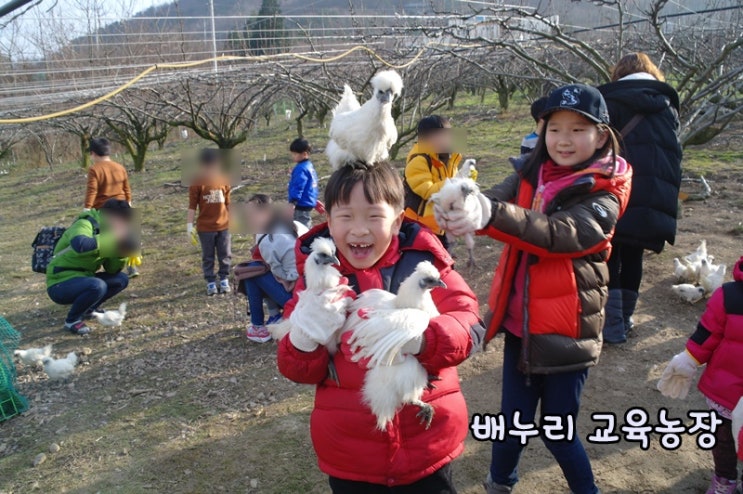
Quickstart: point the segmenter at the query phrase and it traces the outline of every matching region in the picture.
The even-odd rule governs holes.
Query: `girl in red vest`
[[[514,430],[515,416],[520,424],[533,424],[538,405],[540,409],[542,439],[559,464],[572,492],[576,494],[594,494],[598,491],[587,454],[574,431],[582,390],[589,368],[597,363],[599,357],[609,274],[606,263],[610,253],[610,243],[617,220],[625,209],[630,193],[631,168],[617,153],[618,143],[609,121],[605,100],[596,89],[582,85],[569,85],[552,92],[540,117],[545,120],[535,150],[517,165],[514,174],[479,198],[485,213],[473,219],[472,210],[436,211],[437,220],[450,234],[461,235],[478,230],[505,243],[490,295],[486,343],[499,332],[505,332],[502,399],[501,406],[508,430]],[[518,479],[518,463],[523,447],[518,436],[508,434],[505,439],[493,441],[491,467],[485,486],[488,494],[511,492]],[[557,440],[554,430],[548,437],[546,426],[561,422],[563,440]]]
[[[361,391],[367,370],[363,362],[354,361],[347,333],[343,336],[337,352],[333,355],[298,326],[278,343],[278,366],[281,373],[292,381],[316,386],[315,402],[310,421],[310,431],[320,468],[328,477],[333,494],[455,494],[449,463],[463,451],[468,428],[467,408],[461,391],[456,367],[480,344],[484,332],[479,323],[477,299],[463,279],[453,268],[453,260],[434,233],[418,223],[403,219],[404,190],[400,175],[386,163],[371,165],[356,163],[343,166],[331,176],[325,190],[328,223],[317,226],[299,240],[296,255],[299,277],[294,297],[284,308],[284,317],[305,308],[296,306],[297,296],[304,288],[303,273],[311,245],[317,237],[331,237],[336,245],[340,271],[357,294],[375,288],[395,293],[401,282],[409,276],[421,261],[430,261],[439,271],[446,288],[437,288],[430,292],[440,315],[431,319],[422,339],[409,349],[434,380],[421,399],[434,407],[434,417],[428,429],[421,425],[416,406],[403,406],[383,431],[378,430],[375,416],[363,400]],[[322,318],[323,307],[312,307],[311,318]],[[331,359],[336,370],[337,382],[329,376],[328,366]]]
[[[707,494],[734,494],[738,492],[736,442],[741,435],[740,425],[743,420],[743,347],[743,256],[736,264],[733,270],[734,281],[725,284],[713,293],[695,331],[686,343],[686,349],[674,357],[667,366],[658,384],[658,389],[666,396],[683,399],[687,395],[698,367],[707,364],[698,384],[698,388],[706,398],[711,410],[715,411],[722,422],[715,431],[715,444],[711,450],[714,462],[714,473]]]

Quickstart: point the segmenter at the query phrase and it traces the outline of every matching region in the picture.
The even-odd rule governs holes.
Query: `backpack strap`
[[[428,202],[416,193],[413,190],[408,183],[407,179],[404,175],[403,183],[405,191],[405,207],[410,209],[415,212],[419,216],[423,216]],[[408,157],[406,164],[408,164],[417,157],[424,157],[428,165],[429,172],[433,172],[433,162],[431,156],[425,153],[417,153]]]
[[[400,259],[392,266],[382,269],[381,272],[384,289],[392,293],[397,293],[401,283],[413,273],[420,262],[428,261],[433,263],[435,259],[433,253],[426,251],[410,250],[403,251]]]
[[[621,129],[620,134],[622,138],[626,138],[634,129],[645,117],[645,115],[639,113],[634,115],[626,125]]]

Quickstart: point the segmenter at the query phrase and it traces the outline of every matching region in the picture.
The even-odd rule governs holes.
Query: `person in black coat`
[[[606,100],[612,126],[622,134],[622,156],[633,166],[632,192],[627,210],[617,224],[611,257],[608,263],[610,273],[609,294],[603,340],[609,343],[624,343],[628,332],[632,327],[632,317],[638,299],[643,270],[643,254],[645,249],[661,253],[666,242],[673,244],[675,240],[681,173],[682,149],[678,138],[679,126],[679,97],[675,90],[664,82],[663,74],[644,53],[635,53],[623,57],[614,69],[611,82],[598,88]]]

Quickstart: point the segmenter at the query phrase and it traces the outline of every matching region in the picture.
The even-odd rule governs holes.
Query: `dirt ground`
[[[52,304],[44,294],[43,277],[29,272],[30,242],[38,226],[57,221],[66,225],[78,210],[67,189],[81,186],[82,171],[66,169],[49,182],[41,173],[8,181],[0,192],[0,313],[23,333],[23,347],[54,343],[57,356],[74,349],[84,357],[70,383],[52,383],[37,369],[19,367],[18,388],[32,403],[27,414],[0,424],[0,493],[52,492],[67,493],[150,492],[327,493],[326,478],[318,471],[307,430],[314,390],[286,381],[275,368],[275,344],[258,345],[247,342],[242,334],[246,323],[244,299],[230,296],[204,297],[197,251],[188,244],[184,231],[184,191],[161,186],[178,172],[173,168],[156,176],[136,177],[133,185],[144,210],[145,260],[141,275],[119,299],[129,302],[130,315],[121,328],[108,329],[96,326],[88,339],[64,334],[59,329],[65,310]],[[740,235],[743,204],[743,172],[721,170],[710,176],[715,193],[707,202],[686,203],[676,244],[661,255],[648,254],[636,329],[628,344],[605,348],[599,365],[590,371],[577,432],[584,438],[603,423],[592,423],[591,413],[612,412],[621,418],[629,408],[643,407],[655,425],[660,407],[689,425],[688,410],[705,410],[705,403],[696,390],[684,402],[664,399],[654,387],[666,361],[681,350],[704,308],[704,304],[689,305],[676,300],[671,293],[673,257],[690,252],[704,237],[717,261],[731,265],[743,252]],[[626,440],[610,445],[587,444],[599,485],[604,493],[703,493],[710,477],[711,455],[697,447],[693,436],[684,435],[680,449],[666,452],[653,434],[648,451]],[[502,343],[500,338],[459,368],[470,413],[495,413],[499,411]],[[558,468],[540,441],[533,441],[523,455],[518,493],[561,493],[569,491]],[[465,453],[455,463],[455,480],[463,494],[481,493],[489,461],[489,444],[468,438]],[[484,302],[500,247],[488,239],[478,238],[479,270],[465,276]],[[247,256],[248,238],[234,238],[235,260]],[[38,205],[47,192],[59,198],[60,206]],[[255,170],[251,184],[256,184],[275,171]],[[46,461],[35,468],[31,465],[38,453],[46,453]],[[52,442],[61,446],[58,453],[48,452]]]

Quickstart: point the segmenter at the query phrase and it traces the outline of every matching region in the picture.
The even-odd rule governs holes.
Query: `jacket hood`
[[[737,262],[734,267],[733,270],[733,279],[738,282],[743,282],[743,255]]]
[[[440,268],[452,268],[454,260],[433,233],[419,223],[405,219],[398,236],[393,238],[391,244],[383,256],[372,269],[380,269],[393,265],[399,260],[401,252],[408,250],[426,251],[431,252]],[[297,246],[296,259],[298,272],[304,272],[304,265],[311,251],[310,247],[313,241],[319,237],[331,238],[327,222],[314,227],[307,233],[299,238]],[[359,271],[350,265],[339,251],[338,256],[341,263],[341,273],[345,275]]]
[[[680,106],[679,97],[676,91],[666,83],[654,80],[620,80],[603,85],[598,88],[607,101],[612,100],[632,109],[634,112],[646,115],[663,111],[670,104],[678,111]]]

